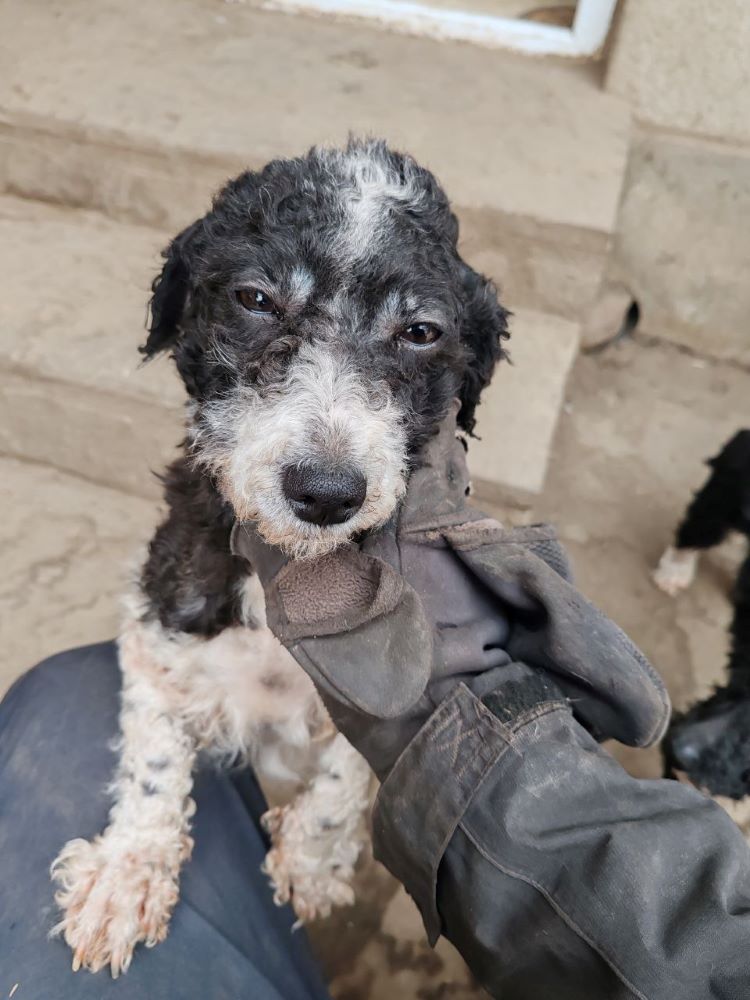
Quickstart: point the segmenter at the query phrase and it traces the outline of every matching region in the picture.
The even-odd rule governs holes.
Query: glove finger
[[[427,685],[433,665],[433,634],[420,598],[391,565],[348,544],[317,559],[292,561],[279,549],[264,542],[253,524],[236,524],[231,538],[232,553],[246,559],[259,575],[265,589],[267,624],[302,666],[325,697],[380,718],[397,717],[419,700]],[[383,531],[380,543],[384,547],[391,536]]]
[[[351,547],[346,547],[315,560],[288,563],[269,586],[267,597],[269,625],[317,684],[331,696],[370,715],[382,718],[393,718],[405,712],[421,697],[429,680],[433,659],[433,633],[419,596],[392,567]]]
[[[513,658],[552,672],[579,718],[598,735],[611,737],[629,745],[642,746],[650,745],[662,736],[669,719],[670,703],[663,682],[647,660],[620,629],[545,562],[514,541],[492,541],[470,548],[462,548],[458,538],[455,552],[484,584],[510,609],[514,621],[506,649]],[[450,532],[445,537],[452,544]]]

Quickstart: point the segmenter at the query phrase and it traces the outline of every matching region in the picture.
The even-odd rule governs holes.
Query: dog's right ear
[[[152,282],[152,295],[149,305],[148,336],[145,344],[138,349],[148,360],[160,352],[173,346],[179,336],[181,323],[189,303],[191,284],[191,262],[199,236],[203,229],[204,220],[200,219],[181,232],[162,253],[165,263],[161,272]]]
[[[467,366],[459,393],[461,408],[458,414],[458,425],[471,436],[475,426],[475,410],[483,390],[491,380],[496,364],[507,356],[502,343],[508,338],[507,321],[509,314],[499,303],[496,289],[492,282],[465,264],[461,264],[464,299],[464,309],[461,333],[461,338],[467,353]]]

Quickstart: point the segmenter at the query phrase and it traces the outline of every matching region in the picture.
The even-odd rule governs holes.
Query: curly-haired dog
[[[731,646],[727,669],[727,682],[708,698],[694,705],[684,714],[675,716],[663,746],[667,774],[683,773],[695,784],[713,795],[739,800],[750,793],[750,558],[749,554],[738,574],[733,593],[734,615],[730,630]],[[710,463],[712,471],[708,480],[692,501],[676,533],[675,546],[666,551],[655,574],[655,580],[666,592],[673,594],[691,583],[700,550],[719,544],[732,529],[750,537],[750,430],[742,430],[733,437]]]
[[[119,642],[123,680],[119,767],[112,786],[114,800],[107,829],[92,841],[69,841],[52,866],[62,916],[57,928],[74,951],[73,968],[127,970],[135,945],[163,940],[178,893],[179,867],[190,857],[191,774],[198,750],[207,750],[228,761],[249,758],[262,776],[309,779],[296,801],[266,816],[274,844],[266,862],[279,901],[291,900],[301,920],[352,900],[351,875],[362,843],[361,818],[367,802],[368,768],[344,740],[333,732],[310,681],[264,626],[263,590],[242,561],[230,554],[229,537],[235,519],[255,519],[265,537],[299,558],[322,553],[387,521],[404,490],[412,455],[436,429],[456,395],[461,401],[459,424],[471,433],[478,398],[502,355],[507,319],[491,284],[464,264],[457,251],[458,224],[436,179],[412,160],[376,142],[351,142],[344,150],[314,149],[302,158],[272,163],[226,184],[208,213],[173,239],[153,291],[145,358],[170,350],[188,393],[187,435],[180,457],[165,474],[168,513],[152,540]]]

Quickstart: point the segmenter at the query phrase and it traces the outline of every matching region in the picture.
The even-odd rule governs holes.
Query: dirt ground
[[[690,496],[706,474],[702,464],[735,430],[750,423],[750,374],[736,367],[710,362],[657,342],[636,338],[596,356],[580,356],[572,374],[544,495],[531,511],[491,508],[506,521],[554,520],[572,557],[579,585],[632,636],[662,673],[677,707],[706,692],[722,674],[730,609],[727,597],[741,548],[737,540],[704,557],[694,587],[674,601],[655,589],[649,576]],[[61,646],[93,641],[113,632],[117,621],[116,595],[127,553],[147,536],[157,505],[98,487],[48,469],[3,460],[5,517],[0,532],[6,565],[5,584],[0,590],[0,616],[5,621],[2,687],[31,662]],[[357,905],[312,928],[313,941],[330,975],[335,1000],[436,1000],[447,997],[462,1000],[481,996],[454,950],[443,942],[434,953],[427,947],[414,906],[379,867],[370,861],[362,867]],[[649,778],[659,774],[659,752],[613,750],[635,774]],[[497,428],[497,448],[502,449],[503,428]]]

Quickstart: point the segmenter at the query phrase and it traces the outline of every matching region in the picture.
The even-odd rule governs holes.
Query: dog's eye
[[[412,324],[404,329],[397,335],[399,339],[405,342],[410,346],[420,348],[428,347],[435,343],[442,335],[442,331],[432,324],[424,322]]]
[[[236,297],[240,304],[248,311],[265,314],[278,312],[276,305],[265,293],[255,288],[244,288],[236,290]]]

